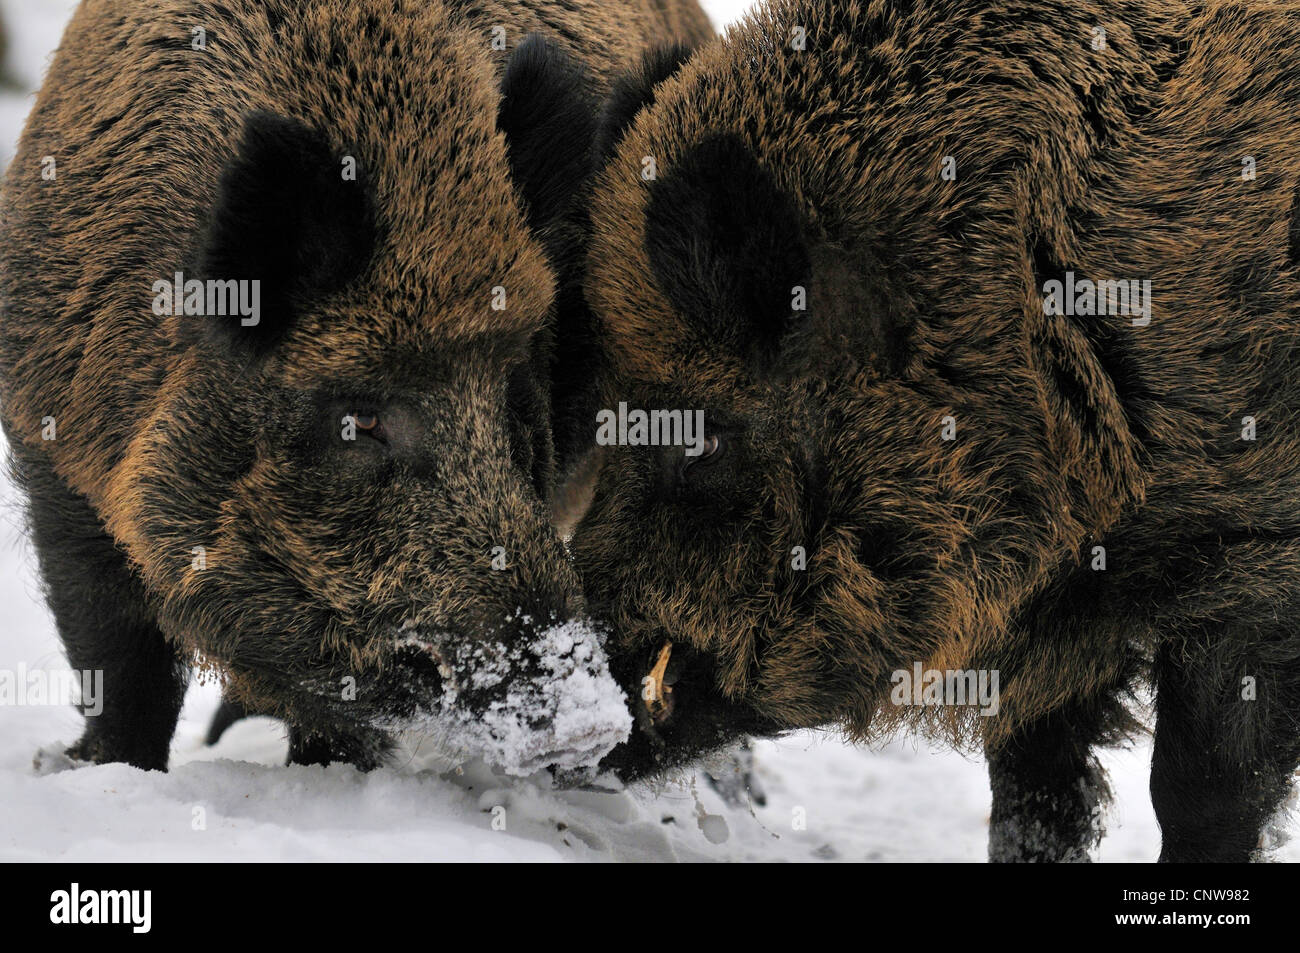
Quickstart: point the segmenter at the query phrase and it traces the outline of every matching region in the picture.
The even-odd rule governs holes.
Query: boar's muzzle
[[[525,776],[548,766],[568,773],[592,767],[628,736],[632,723],[623,692],[609,671],[601,633],[586,621],[550,619],[542,626],[526,615],[519,614],[499,630],[480,638],[420,632],[417,628],[406,629],[396,639],[398,668],[417,685],[437,688],[426,697],[436,700],[429,724],[448,748],[478,755],[511,774]]]

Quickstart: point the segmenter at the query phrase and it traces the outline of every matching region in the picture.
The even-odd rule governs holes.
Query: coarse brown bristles
[[[432,636],[521,639],[582,612],[578,583],[544,505],[561,468],[551,436],[553,342],[575,249],[571,206],[589,168],[597,108],[611,77],[650,44],[707,37],[709,24],[693,0],[531,0],[466,4],[436,0],[85,0],[68,26],[3,185],[0,231],[0,406],[56,621],[75,667],[107,669],[108,704],[77,753],[162,768],[188,663],[214,666],[244,701],[314,731],[368,736],[375,720],[408,715],[437,679]],[[213,288],[230,287],[250,310],[212,312]]]
[[[631,685],[666,639],[685,661],[668,726],[650,725],[610,762],[631,776],[673,765],[746,733],[832,725],[866,741],[909,728],[1019,764],[1014,781],[995,771],[995,829],[1010,828],[1003,804],[1034,801],[1037,770],[1077,824],[1044,852],[1075,856],[1099,784],[1089,750],[1132,729],[1130,691],[1149,677],[1159,684],[1156,791],[1171,858],[1207,851],[1207,831],[1231,829],[1223,856],[1239,856],[1300,757],[1293,713],[1300,702],[1300,647],[1286,622],[1300,600],[1300,407],[1297,189],[1300,185],[1299,24],[1294,5],[1187,4],[1170,0],[1111,2],[773,0],[646,92],[647,109],[601,139],[618,143],[595,188],[586,293],[603,335],[605,407],[701,409],[719,450],[696,460],[679,447],[610,446],[573,546],[591,607],[614,624],[616,664]],[[913,667],[999,676],[996,714],[968,705],[899,703],[893,691]],[[1193,812],[1185,795],[1207,776],[1228,805],[1223,825]],[[1247,703],[1241,693],[1267,684],[1271,706]]]

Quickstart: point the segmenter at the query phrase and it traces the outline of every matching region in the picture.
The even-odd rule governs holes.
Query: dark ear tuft
[[[846,377],[857,369],[866,368],[881,376],[892,377],[904,370],[909,354],[909,337],[913,319],[911,305],[906,295],[889,281],[890,268],[864,248],[851,249],[821,241],[812,247],[806,310],[792,317],[792,326],[780,354],[781,370],[795,375],[811,371],[826,377]]]
[[[812,233],[792,195],[783,190],[746,144],[735,134],[716,134],[695,145],[650,187],[645,233],[646,250],[657,283],[676,310],[710,345],[741,358],[755,375],[768,377],[847,374],[864,367],[884,376],[898,372],[905,364],[911,318],[907,298],[889,284],[889,269],[866,247],[846,248]]]
[[[567,56],[558,46],[537,34],[531,34],[516,47],[508,62],[502,84],[502,96],[497,126],[506,134],[512,177],[526,202],[529,225],[538,230],[564,216],[591,170],[591,144],[595,136],[596,98],[588,91],[588,78],[582,66]]]
[[[343,157],[334,153],[324,135],[295,119],[258,111],[247,117],[236,154],[221,177],[217,199],[198,256],[198,273],[201,280],[259,280],[261,317],[255,326],[243,326],[239,317],[210,316],[202,320],[215,335],[256,358],[270,351],[291,327],[296,313],[317,297],[339,290],[365,270],[375,243],[375,222],[368,187],[360,174],[346,178]]]
[[[629,126],[640,111],[654,103],[657,86],[678,72],[694,52],[693,46],[679,42],[651,49],[645,53],[639,65],[616,79],[602,111],[597,142],[597,156],[606,161],[613,153]]]
[[[528,223],[537,233],[556,274],[557,286],[549,365],[540,372],[550,376],[550,424],[559,465],[565,471],[591,440],[589,404],[595,400],[600,355],[593,319],[584,301],[581,279],[589,226],[584,204],[578,199],[593,169],[593,151],[598,105],[585,70],[554,44],[539,35],[528,35],[512,53],[503,81],[498,126],[506,135],[512,178],[526,205]]]
[[[790,323],[796,286],[806,286],[811,264],[801,215],[791,196],[781,189],[739,136],[728,134],[708,137],[690,150],[651,186],[645,229],[645,246],[658,284],[675,308],[712,340],[733,353],[748,355],[765,362],[772,357]]]

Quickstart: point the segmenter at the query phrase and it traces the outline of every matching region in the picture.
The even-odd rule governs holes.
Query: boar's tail
[[[205,740],[207,746],[214,746],[230,726],[246,717],[250,714],[246,708],[238,702],[223,698],[221,703],[214,715],[209,727]]]

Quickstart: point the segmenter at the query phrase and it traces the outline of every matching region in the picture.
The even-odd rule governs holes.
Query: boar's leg
[[[1049,714],[987,752],[992,801],[989,842],[990,862],[1088,862],[1101,837],[1101,810],[1110,796],[1104,774],[1091,749],[1103,735],[1106,715],[1104,706],[1078,704]]]
[[[1151,779],[1152,802],[1162,831],[1161,862],[1244,862],[1255,858],[1263,830],[1288,794],[1290,777],[1300,759],[1300,643],[1291,629],[1293,614],[1282,611],[1267,626],[1207,625],[1200,631],[1162,645],[1156,657],[1156,723]]]
[[[102,697],[94,706],[82,704],[87,723],[83,736],[67,753],[75,759],[99,763],[123,762],[145,769],[166,770],[170,745],[185,693],[188,670],[156,624],[141,583],[85,498],[71,491],[41,460],[20,461],[17,472],[29,495],[28,518],[49,605],[73,671],[102,673]]]
[[[216,745],[232,725],[249,717],[252,713],[247,710],[242,703],[223,697],[221,702],[210,723],[205,739],[205,745],[210,747]]]
[[[337,762],[348,763],[363,771],[368,771],[380,766],[393,744],[388,737],[378,732],[369,734],[347,733],[336,730],[308,729],[290,725],[287,764],[325,766]],[[208,746],[216,745],[230,726],[246,718],[261,714],[236,700],[224,697],[211,722],[205,741]]]
[[[378,732],[370,734],[347,734],[332,730],[324,731],[307,729],[291,725],[289,729],[289,749],[287,759],[287,764],[326,766],[333,763],[348,763],[362,771],[369,771],[379,767],[392,747],[392,740]]]

